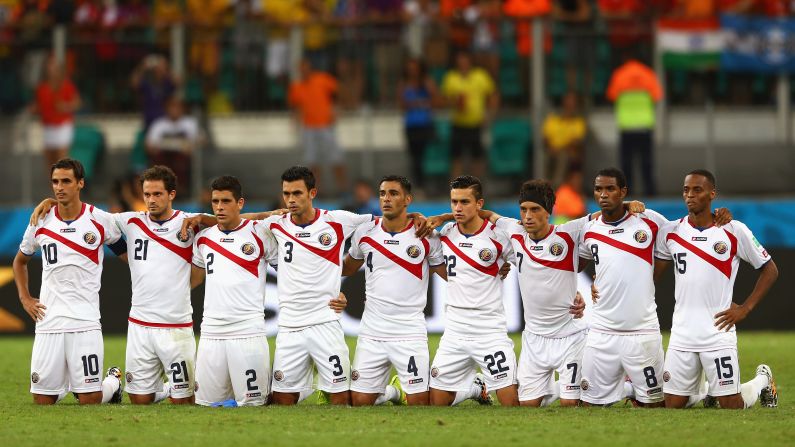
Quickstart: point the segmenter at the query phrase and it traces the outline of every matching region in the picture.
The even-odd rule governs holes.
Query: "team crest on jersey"
[[[723,254],[727,252],[728,248],[727,244],[721,241],[717,242],[713,245],[713,247],[714,251],[719,254]]]
[[[648,234],[643,230],[639,230],[634,233],[634,239],[639,243],[645,243],[648,239]]]
[[[435,378],[438,377],[439,373],[439,369],[437,367],[433,367],[431,370],[431,376]]]
[[[282,381],[284,378],[284,373],[280,370],[275,370],[273,376],[275,381]]]
[[[486,248],[479,251],[479,257],[482,261],[486,262],[491,261],[493,258],[493,254],[491,250]]]
[[[132,382],[133,380],[133,375],[131,372],[127,372],[125,377],[128,384]]]
[[[554,243],[550,246],[549,251],[553,256],[559,256],[563,253],[564,249],[563,245],[559,243]]]
[[[83,235],[83,239],[86,243],[90,245],[94,244],[97,240],[97,235],[94,233],[89,231]]]
[[[324,246],[328,246],[331,244],[332,240],[332,236],[328,233],[322,233],[318,238],[319,243]]]
[[[359,379],[360,375],[361,374],[357,371],[359,370],[353,370],[351,373],[351,379],[352,381],[356,381]]]
[[[182,231],[177,231],[176,235],[176,239],[181,242],[188,242],[193,236],[193,230],[189,227],[186,232],[186,234],[184,238],[182,235]]]
[[[590,385],[589,383],[586,379],[582,379],[580,384],[581,388],[582,391],[586,391],[589,389]]]
[[[33,372],[31,375],[31,382],[35,384],[39,382],[40,378],[39,374],[37,372]]]
[[[666,383],[670,381],[671,376],[669,371],[665,371],[663,375],[663,379]]]
[[[248,255],[252,255],[255,251],[255,248],[253,244],[249,242],[245,243],[241,246],[241,250],[244,254]]]
[[[419,247],[416,245],[412,245],[407,248],[406,252],[408,256],[412,258],[416,258],[420,256],[421,251]]]

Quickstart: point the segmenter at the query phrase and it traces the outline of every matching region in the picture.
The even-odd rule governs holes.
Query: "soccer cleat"
[[[756,372],[757,375],[765,375],[768,379],[769,385],[761,390],[760,395],[760,405],[763,407],[775,408],[778,404],[778,397],[776,385],[773,376],[771,368],[768,365],[762,364],[757,367]]]
[[[117,404],[122,403],[123,386],[122,375],[121,371],[119,367],[114,366],[107,369],[106,377],[114,377],[119,381],[119,386],[117,390],[116,390],[108,403]]]
[[[328,405],[330,404],[329,393],[318,389],[316,393],[316,404],[319,405]]]
[[[709,395],[707,395],[703,400],[703,404],[704,408],[717,408],[719,407],[719,403],[717,398],[713,396]]]
[[[488,391],[484,378],[483,374],[477,373],[474,381],[474,385],[480,388],[480,394],[473,399],[481,405],[493,405],[493,401]]]
[[[407,394],[403,391],[398,375],[393,375],[390,381],[389,385],[393,386],[400,394],[400,398],[399,403],[392,403],[398,405],[407,405]]]

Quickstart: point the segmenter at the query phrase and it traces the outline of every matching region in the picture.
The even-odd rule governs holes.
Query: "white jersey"
[[[217,225],[200,231],[195,237],[193,252],[193,264],[206,270],[204,310],[201,331],[202,337],[215,338],[238,338],[265,335],[264,309],[265,299],[266,262],[276,251],[275,243],[268,230],[261,225],[246,219],[233,231],[223,231]]]
[[[734,326],[728,332],[719,330],[714,325],[714,315],[731,307],[733,289],[741,258],[757,269],[772,259],[755,238],[747,226],[735,220],[722,227],[694,228],[686,216],[661,232],[658,238],[660,245],[658,256],[662,259],[673,260],[675,269],[675,303],[669,348],[686,351],[709,351],[736,347],[736,334]]]
[[[272,216],[262,221],[264,226],[270,229],[278,244],[278,275],[277,284],[279,299],[279,326],[296,329],[338,320],[340,316],[328,306],[329,301],[338,297],[340,291],[344,242],[360,225],[373,219],[371,215],[359,215],[339,210],[331,211],[316,209],[316,214],[313,220],[305,225],[293,224],[290,213],[280,216]]]
[[[153,327],[192,327],[192,308],[190,298],[190,277],[193,248],[193,232],[189,233],[188,239],[180,239],[181,222],[194,215],[175,210],[171,217],[164,221],[154,221],[147,212],[126,212],[113,215],[115,221],[127,242],[127,257],[131,275],[132,293],[131,308],[128,320],[135,324]]]
[[[365,260],[366,297],[364,313],[361,320],[360,335],[380,340],[392,340],[427,339],[424,311],[427,301],[427,292],[430,274],[429,265],[435,266],[445,263],[439,238],[419,238],[414,234],[412,222],[399,233],[391,233],[382,228],[380,217],[371,222],[365,223],[357,229],[353,236],[349,254],[354,259]]]
[[[74,221],[63,221],[58,214],[58,206],[54,206],[36,225],[28,227],[19,248],[24,255],[31,256],[41,248],[43,269],[41,288],[39,296],[41,304],[46,306],[44,318],[36,323],[36,333],[54,333],[84,331],[101,328],[100,319],[99,294],[104,256],[103,244],[118,242],[120,235],[111,215],[84,202],[80,213]]]
[[[605,223],[603,217],[589,222],[585,225],[579,248],[580,257],[594,261],[596,272],[595,285],[599,292],[600,298],[593,307],[591,329],[604,332],[640,332],[655,333],[659,332],[659,325],[656,309],[653,273],[656,239],[660,228],[669,222],[664,217],[655,212],[649,210],[640,214],[627,214],[617,222]]]
[[[512,261],[517,268],[524,311],[525,330],[535,335],[558,338],[565,337],[584,330],[586,326],[584,322],[573,318],[569,311],[577,291],[577,276],[579,265],[577,246],[583,226],[589,221],[588,216],[557,226],[551,226],[550,231],[542,240],[532,240],[518,219],[502,218],[496,222],[497,228],[504,231],[508,234],[516,256]]]
[[[489,221],[485,221],[476,233],[469,235],[462,234],[455,222],[447,223],[439,233],[447,269],[447,284],[446,321],[445,332],[466,338],[492,334],[503,334],[507,332],[507,325],[502,296],[502,286],[499,271],[503,264],[513,257],[513,250],[506,234],[498,230]]]

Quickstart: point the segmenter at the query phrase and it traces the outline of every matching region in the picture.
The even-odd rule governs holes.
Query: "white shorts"
[[[489,390],[493,391],[516,384],[516,360],[513,341],[505,334],[498,334],[476,338],[465,338],[444,334],[441,339],[432,364],[430,388],[446,391],[464,391],[470,388],[474,380],[478,367],[484,376]]]
[[[664,360],[661,334],[607,334],[591,330],[588,335],[582,362],[581,400],[590,404],[605,405],[620,401],[624,396],[623,388],[625,376],[629,376],[633,386],[636,400],[643,403],[654,403],[664,401],[662,375]]]
[[[128,394],[150,394],[162,391],[164,372],[171,386],[171,396],[175,398],[185,398],[194,395],[194,380],[196,344],[192,328],[156,328],[130,323],[128,329],[126,352],[126,390]]]
[[[195,384],[196,404],[208,406],[216,402],[234,399],[239,406],[261,406],[266,403],[270,390],[270,359],[268,342],[265,335],[235,339],[213,339],[200,337],[196,363],[196,380]]]
[[[30,392],[34,394],[49,395],[57,395],[69,391],[76,393],[89,393],[101,391],[102,371],[104,356],[104,347],[101,329],[81,332],[51,333],[35,333],[31,362],[31,383]]]
[[[430,359],[427,340],[410,340],[380,341],[360,336],[357,343],[351,375],[351,391],[363,393],[383,393],[389,380],[389,374],[391,367],[395,367],[403,390],[408,394],[422,393],[429,390],[429,367]]]
[[[555,376],[556,370],[559,376],[560,399],[578,400],[580,396],[580,388],[582,357],[587,335],[584,331],[560,338],[551,338],[536,335],[525,331],[522,335],[522,347],[518,367],[519,401],[528,401],[554,394]]]
[[[681,396],[689,396],[698,394],[703,384],[702,372],[706,374],[708,384],[708,394],[715,397],[732,395],[740,393],[740,370],[736,347],[704,352],[691,352],[676,350],[669,347],[665,360],[665,368],[663,376],[665,393]]]
[[[313,362],[318,372],[318,389],[331,393],[345,392],[350,389],[350,366],[349,351],[340,322],[332,321],[293,331],[289,331],[281,328],[277,334],[273,368],[273,392],[294,393],[313,390]]]
[[[74,136],[74,123],[69,122],[59,125],[47,125],[43,126],[43,141],[45,150],[52,150],[64,148],[69,148],[72,144]]]
[[[309,165],[313,165],[322,162],[337,164],[343,161],[343,155],[339,146],[336,140],[335,130],[333,126],[318,128],[312,128],[302,127],[301,132],[301,139],[304,150],[304,162]]]

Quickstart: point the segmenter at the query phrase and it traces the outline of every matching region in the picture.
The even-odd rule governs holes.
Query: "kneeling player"
[[[361,225],[354,233],[350,250],[344,262],[343,275],[352,275],[365,263],[366,294],[365,307],[353,364],[351,392],[353,406],[378,404],[390,401],[401,404],[402,390],[409,405],[427,405],[429,401],[429,355],[424,313],[427,297],[428,280],[432,270],[446,279],[444,260],[439,239],[420,238],[415,235],[413,222],[406,213],[412,199],[410,182],[403,176],[387,176],[382,179],[379,190],[382,218]],[[393,385],[387,385],[390,370],[393,365],[399,375]]]
[[[204,229],[197,234],[194,241],[192,279],[193,284],[206,277],[204,309],[196,366],[196,404],[208,405],[232,399],[239,405],[258,406],[266,403],[270,388],[270,359],[264,319],[266,260],[277,252],[270,230],[254,222],[240,218],[240,211],[244,204],[240,183],[235,177],[223,176],[214,180],[211,186],[213,211],[219,225]]]
[[[675,264],[675,304],[671,336],[665,361],[665,371],[663,377],[666,408],[683,408],[703,399],[705,392],[716,398],[722,408],[741,409],[751,407],[760,398],[762,406],[775,407],[778,399],[771,371],[767,365],[758,365],[754,379],[744,384],[740,384],[740,376],[735,325],[744,319],[766,294],[779,275],[776,264],[745,225],[735,220],[722,227],[715,226],[715,218],[711,212],[711,202],[716,197],[715,178],[708,170],[694,170],[685,177],[683,195],[689,214],[660,232],[658,256],[667,261],[658,261],[655,277],[659,276],[672,260]],[[734,284],[741,258],[759,271],[759,276],[752,292],[741,306],[732,302]],[[702,370],[707,376],[708,390],[700,390],[702,382]]]

